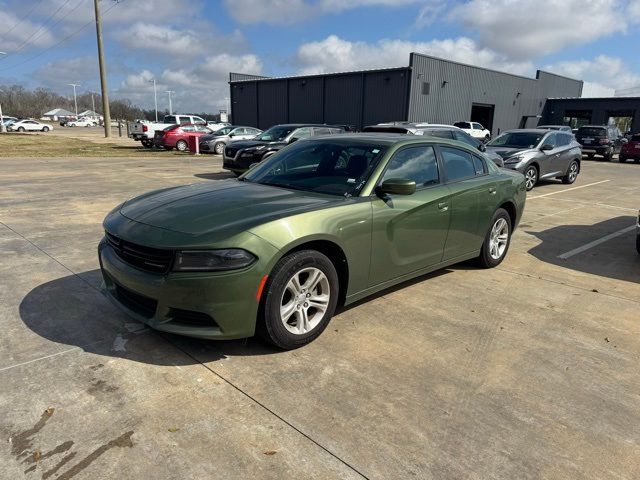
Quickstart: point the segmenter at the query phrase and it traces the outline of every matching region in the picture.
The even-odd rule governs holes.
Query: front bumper
[[[238,150],[233,158],[226,155],[226,148],[223,157],[223,169],[235,172],[246,172],[253,163],[257,163],[261,161],[261,157],[253,152],[247,152],[244,150]]]
[[[260,259],[253,265],[245,269],[231,272],[171,273],[164,275],[145,272],[125,263],[103,239],[98,246],[99,259],[107,295],[113,303],[130,316],[154,329],[186,336],[208,339],[234,339],[254,336],[258,307],[256,293],[266,267],[265,261]]]

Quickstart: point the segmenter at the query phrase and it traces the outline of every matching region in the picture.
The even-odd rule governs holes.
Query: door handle
[[[496,188],[492,187],[489,188],[489,193],[493,195],[495,195],[497,192]]]
[[[448,209],[448,203],[446,202],[442,202],[438,204],[438,209],[442,211],[447,211]]]

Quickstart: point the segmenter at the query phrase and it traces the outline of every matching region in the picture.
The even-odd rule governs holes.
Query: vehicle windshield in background
[[[590,127],[582,127],[580,128],[579,128],[577,133],[581,135],[594,136],[606,136],[606,131],[604,128]]]
[[[242,180],[267,185],[339,196],[356,196],[364,185],[387,147],[374,143],[335,142],[306,140],[290,146],[271,158],[261,163],[245,175]]]
[[[212,134],[215,135],[226,135],[230,133],[233,129],[233,127],[224,127],[214,131]]]
[[[261,134],[255,138],[255,140],[262,141],[272,142],[273,141],[282,141],[296,128],[292,127],[277,126],[269,129]]]
[[[487,146],[495,147],[518,148],[533,148],[540,143],[545,134],[544,133],[526,132],[508,132],[501,135],[488,143]]]

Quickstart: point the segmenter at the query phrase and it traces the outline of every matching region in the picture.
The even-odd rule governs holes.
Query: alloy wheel
[[[573,162],[570,167],[569,174],[569,180],[572,184],[576,179],[578,174],[578,167],[577,163]]]
[[[186,151],[188,147],[188,146],[186,142],[182,140],[181,140],[176,143],[176,149],[182,152]]]
[[[222,155],[224,150],[224,144],[220,143],[219,143],[215,145],[215,153],[219,155]]]
[[[489,253],[494,260],[498,260],[503,256],[507,246],[509,235],[509,228],[505,218],[499,218],[494,224],[491,231],[489,245]]]
[[[528,169],[525,173],[526,187],[527,190],[531,190],[534,186],[537,180],[537,171],[533,167]]]
[[[325,314],[329,306],[331,293],[328,278],[319,268],[309,267],[300,270],[293,275],[287,283],[280,302],[280,318],[285,328],[292,334],[301,335],[308,333],[318,326]]]

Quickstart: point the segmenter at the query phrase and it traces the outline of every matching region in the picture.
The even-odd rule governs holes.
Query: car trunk
[[[582,128],[578,130],[575,136],[577,141],[581,144],[585,146],[599,146],[605,144],[609,142],[606,133],[606,129],[602,128]]]

